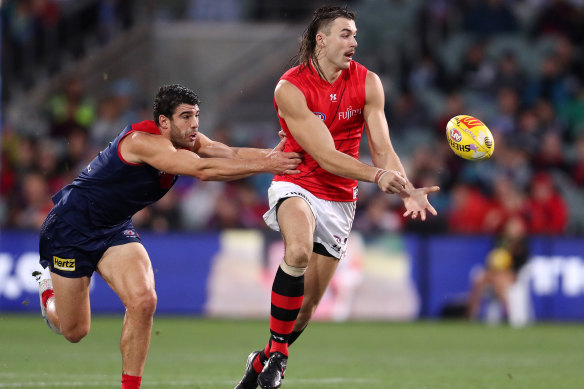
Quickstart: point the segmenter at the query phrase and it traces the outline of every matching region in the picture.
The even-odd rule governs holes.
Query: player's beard
[[[184,148],[191,149],[194,145],[194,141],[190,136],[194,133],[190,129],[186,130],[182,130],[176,126],[171,121],[170,126],[170,139],[173,145],[178,148]],[[196,134],[195,130],[194,134]]]

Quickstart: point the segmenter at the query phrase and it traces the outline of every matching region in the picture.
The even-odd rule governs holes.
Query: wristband
[[[378,184],[383,175],[389,171],[386,171],[388,170],[378,169],[374,179],[375,184]]]

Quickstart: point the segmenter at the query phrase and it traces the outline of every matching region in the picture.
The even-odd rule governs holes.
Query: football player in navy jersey
[[[42,315],[51,329],[75,344],[88,334],[91,320],[89,290],[91,275],[97,271],[119,297],[126,309],[121,338],[122,370],[122,389],[139,388],[150,343],[152,324],[157,301],[152,266],[148,255],[132,223],[132,217],[136,212],[160,199],[172,187],[178,175],[188,175],[204,180],[233,180],[259,173],[294,174],[301,159],[299,154],[282,152],[283,141],[273,150],[232,147],[213,141],[199,131],[199,98],[193,91],[179,85],[162,86],[156,96],[153,110],[154,120],[129,125],[84,169],[76,179],[53,196],[54,206],[42,226],[39,245],[41,266],[49,268],[51,277],[40,281],[39,289]]]

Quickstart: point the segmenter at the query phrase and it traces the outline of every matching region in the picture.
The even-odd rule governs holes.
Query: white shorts
[[[268,191],[269,203],[270,209],[265,213],[263,217],[267,225],[274,230],[279,231],[276,208],[279,200],[291,197],[299,197],[305,200],[309,206],[316,220],[316,226],[313,238],[313,242],[322,244],[329,253],[336,258],[342,259],[346,251],[347,242],[352,226],[354,219],[356,205],[356,201],[348,202],[339,202],[324,200],[317,197],[307,190],[295,184],[281,181],[273,181]]]

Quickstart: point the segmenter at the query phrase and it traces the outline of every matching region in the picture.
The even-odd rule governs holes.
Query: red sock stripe
[[[291,321],[285,321],[279,320],[271,316],[270,319],[270,330],[275,333],[283,335],[287,335],[291,333],[293,329],[295,322],[295,320]],[[276,342],[271,342],[274,343]]]
[[[42,294],[42,302],[44,307],[46,308],[48,299],[49,299],[54,296],[54,291],[51,289],[46,289]]]
[[[268,359],[270,356],[271,342],[272,344],[271,339],[266,345],[264,349],[264,354]]]
[[[264,366],[263,365],[260,361],[259,355],[254,359],[253,364],[253,368],[256,373],[261,373],[261,370],[262,372]]]
[[[302,304],[303,296],[293,297],[284,296],[272,291],[271,299],[271,303],[275,306],[279,308],[290,310],[295,310],[300,309]]]
[[[288,345],[289,344],[285,343],[272,342],[271,352],[280,352],[285,355],[287,356],[289,355],[288,350]]]
[[[122,374],[122,389],[139,389],[141,384],[142,377],[136,376],[132,376],[124,374]]]

